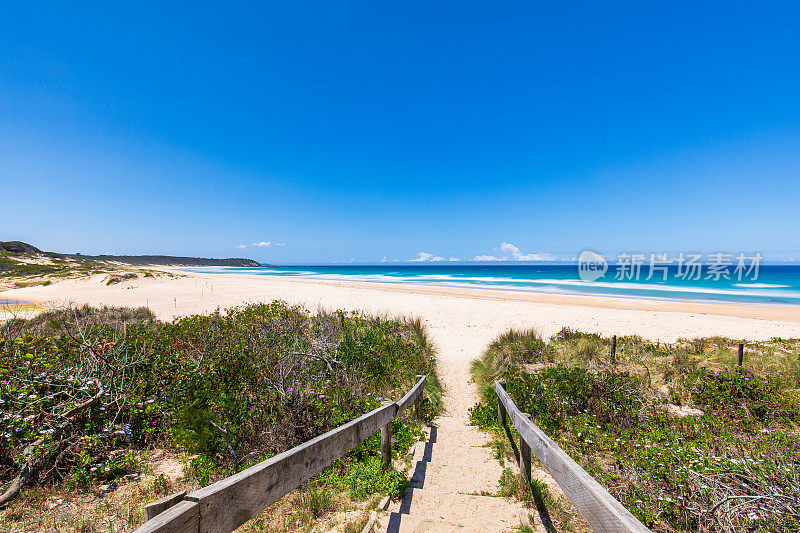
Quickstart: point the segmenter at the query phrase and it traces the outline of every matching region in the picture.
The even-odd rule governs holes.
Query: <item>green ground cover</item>
[[[529,412],[536,423],[646,525],[656,531],[797,531],[800,518],[800,456],[798,382],[800,375],[800,340],[773,339],[767,342],[747,342],[744,368],[736,368],[737,341],[718,337],[680,341],[670,344],[648,342],[636,336],[619,338],[615,365],[610,362],[610,339],[565,329],[547,342],[533,331],[510,331],[496,340],[472,366],[473,377],[481,389],[482,401],[471,410],[472,422],[487,428],[497,428],[496,397],[490,384],[496,379],[506,379],[508,393],[522,411]]]

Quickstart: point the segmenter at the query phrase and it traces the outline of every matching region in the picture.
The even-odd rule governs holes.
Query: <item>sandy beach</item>
[[[439,368],[446,391],[450,415],[463,417],[474,402],[474,392],[469,385],[468,365],[496,335],[510,328],[536,328],[543,336],[551,336],[564,327],[610,335],[637,334],[649,339],[669,342],[681,338],[716,335],[755,340],[777,337],[800,337],[800,307],[735,304],[679,302],[656,300],[569,296],[417,285],[330,281],[257,275],[218,274],[168,270],[177,276],[142,277],[107,286],[104,275],[68,280],[50,285],[3,291],[3,297],[34,301],[46,307],[79,304],[150,307],[162,321],[196,313],[207,313],[245,303],[281,299],[314,310],[321,308],[365,311],[372,314],[418,316],[424,320],[438,348]],[[0,312],[0,318],[8,317],[8,312]]]

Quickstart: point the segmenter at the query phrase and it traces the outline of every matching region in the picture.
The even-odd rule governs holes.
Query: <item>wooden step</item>
[[[413,488],[408,490],[399,507],[399,513],[438,519],[446,521],[461,523],[479,523],[484,526],[493,526],[498,529],[518,527],[520,523],[518,514],[519,504],[513,500],[506,498],[487,496],[480,496],[426,489]]]
[[[476,525],[472,524],[448,521],[435,518],[404,514],[392,513],[387,516],[382,517],[378,519],[379,530],[389,533],[498,533],[498,527]]]
[[[491,437],[486,433],[473,426],[466,426],[459,421],[452,421],[444,422],[438,421],[428,428],[428,435],[426,440],[435,444],[442,442],[454,445],[473,446],[484,446],[491,441]]]
[[[471,446],[454,445],[443,442],[436,443],[419,443],[416,447],[412,459],[414,461],[425,461],[433,463],[449,464],[478,463],[487,463],[493,461],[499,463],[492,448]]]
[[[495,495],[499,489],[499,480],[503,470],[496,461],[482,464],[445,464],[420,461],[412,464],[410,487],[415,488],[434,489],[469,494],[475,493],[480,494],[483,490]]]

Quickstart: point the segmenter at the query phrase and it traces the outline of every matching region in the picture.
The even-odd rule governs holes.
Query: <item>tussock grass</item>
[[[573,364],[579,364],[588,368],[597,369],[607,365],[607,350],[605,344],[601,341],[591,337],[579,339],[575,344],[572,360]]]
[[[547,344],[536,330],[532,328],[524,330],[511,329],[497,337],[486,350],[495,354],[509,364],[529,363],[544,363],[552,361],[552,354]]]
[[[536,330],[532,329],[520,330],[512,329],[500,335],[492,341],[481,356],[470,363],[470,370],[473,380],[477,385],[482,398],[493,397],[492,383],[506,374],[513,368],[526,363],[540,363],[551,361],[554,354]]]

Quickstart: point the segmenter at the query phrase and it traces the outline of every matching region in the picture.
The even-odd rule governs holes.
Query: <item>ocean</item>
[[[239,268],[235,267],[191,269],[206,272],[234,273],[315,279],[383,283],[399,283],[545,293],[693,301],[730,302],[768,304],[800,305],[800,265],[760,265],[757,278],[752,273],[739,279],[732,265],[727,278],[702,272],[700,279],[679,278],[676,266],[668,267],[664,281],[662,272],[658,272],[648,280],[648,269],[644,265],[638,279],[616,279],[615,265],[611,264],[605,276],[594,281],[584,281],[580,278],[577,264],[508,264],[474,265],[428,264],[422,265],[392,264],[388,265],[315,265],[266,268]]]

